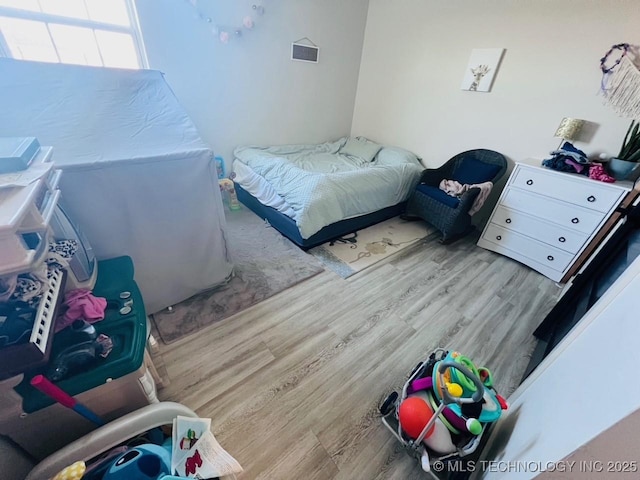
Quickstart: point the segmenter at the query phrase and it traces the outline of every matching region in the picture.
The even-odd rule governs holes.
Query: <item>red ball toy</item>
[[[406,399],[402,402],[399,408],[399,421],[402,429],[407,435],[413,439],[417,439],[422,431],[433,415],[432,409],[423,399],[418,396],[413,396]],[[425,438],[429,437],[434,431],[435,423],[429,430],[425,436]]]

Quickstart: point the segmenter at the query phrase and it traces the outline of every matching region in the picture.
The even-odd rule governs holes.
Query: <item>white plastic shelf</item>
[[[39,304],[36,318],[29,342],[32,344],[44,355],[46,354],[47,344],[49,338],[52,331],[59,296],[61,292],[63,273],[62,269],[56,269],[52,271],[52,275],[49,281],[49,288],[43,294]]]
[[[60,196],[59,184],[61,171],[53,168],[51,147],[42,147],[27,170],[0,176],[0,180],[5,183],[0,184],[0,276],[23,273],[32,270],[43,259],[47,249],[47,230]]]

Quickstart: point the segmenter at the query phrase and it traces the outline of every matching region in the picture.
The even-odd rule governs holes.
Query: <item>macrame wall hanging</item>
[[[640,72],[634,63],[629,57],[631,46],[627,43],[621,43],[613,46],[600,60],[600,67],[603,75],[601,86],[601,93],[605,99],[605,103],[611,106],[620,116],[637,119],[640,118]],[[619,51],[619,57],[613,62],[608,58]]]

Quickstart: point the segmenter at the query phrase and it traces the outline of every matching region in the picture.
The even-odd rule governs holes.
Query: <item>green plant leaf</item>
[[[618,158],[625,160],[629,160],[631,156],[634,156],[640,149],[640,136],[639,132],[640,128],[640,123],[636,123],[633,119],[626,133]]]
[[[624,149],[623,154],[626,158],[627,157],[632,154],[638,149],[639,141],[640,139],[632,138],[631,138],[627,144]]]
[[[628,145],[626,154],[628,158],[639,150],[640,150],[640,136],[637,135],[638,125],[635,126],[637,127],[633,130],[636,132],[636,135],[631,137]]]
[[[634,122],[633,120],[631,125],[633,128],[632,132],[631,130],[631,135],[629,141],[632,142],[638,139],[638,132],[640,125],[640,124],[637,123],[636,122],[634,126]]]
[[[622,159],[622,156],[628,141],[629,136],[633,126],[633,119],[626,133],[620,149],[620,151],[617,157]]]
[[[636,162],[640,161],[640,150],[637,150],[627,158],[627,161]]]

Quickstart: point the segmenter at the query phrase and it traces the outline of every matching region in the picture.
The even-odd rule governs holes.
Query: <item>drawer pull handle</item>
[[[504,221],[508,224],[509,224],[513,221],[509,218],[508,218]]]
[[[547,255],[547,259],[550,261],[553,261],[554,259],[554,257],[550,255],[548,257]]]
[[[588,202],[592,203],[596,201],[596,197],[592,195],[587,198]]]
[[[530,179],[526,181],[526,184],[529,185],[533,185],[533,183],[534,183],[532,179]]]
[[[500,235],[497,235],[496,238],[496,240],[500,241],[502,238]]]
[[[579,222],[579,218],[576,217],[574,218],[570,221],[574,224],[578,224]]]
[[[564,237],[559,237],[558,241],[562,243],[566,242],[566,238]]]

